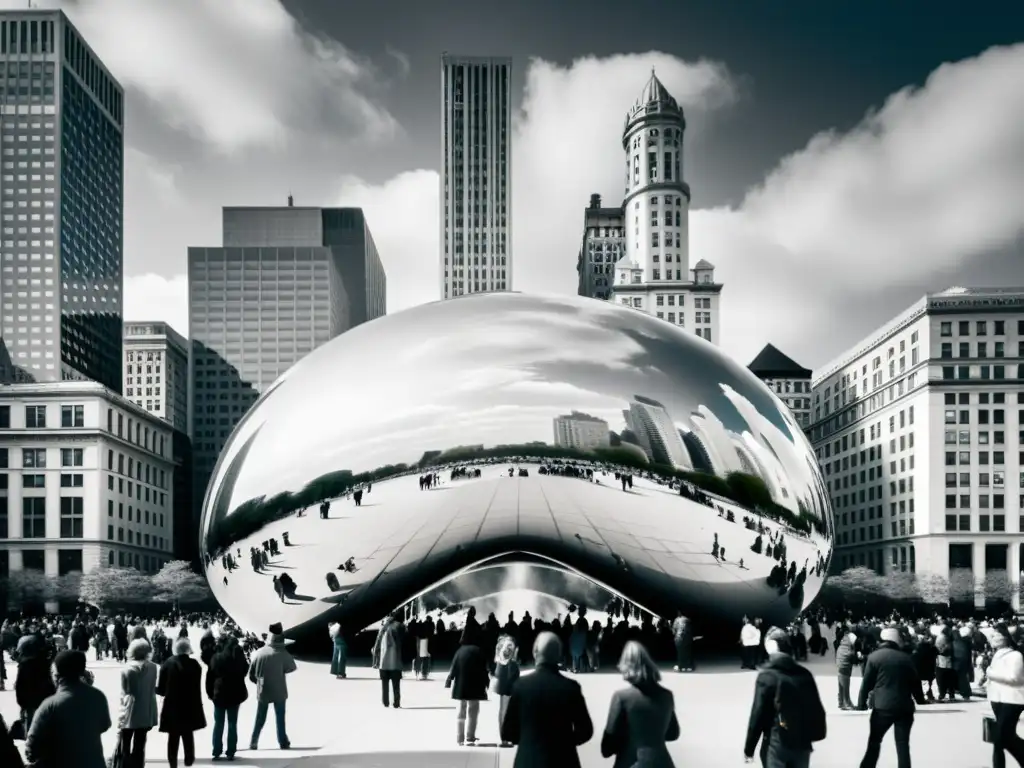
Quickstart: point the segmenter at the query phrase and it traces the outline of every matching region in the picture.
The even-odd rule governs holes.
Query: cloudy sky
[[[925,293],[954,285],[1024,284],[1024,6],[1015,0],[975,0],[970,6],[939,0],[923,5],[867,0],[854,3],[729,0],[636,0],[628,6],[603,0],[504,0],[352,0],[83,0],[59,3],[126,89],[125,300],[128,319],[167,319],[187,331],[185,268],[187,246],[220,244],[220,206],[283,204],[290,191],[298,204],[363,206],[388,274],[389,312],[437,299],[440,52],[513,55],[517,110],[513,149],[515,289],[574,293],[583,207],[593,191],[611,201],[621,194],[621,130],[624,113],[643,86],[652,66],[687,110],[686,177],[693,190],[690,258],[711,260],[723,282],[722,345],[746,363],[769,340],[809,367],[819,366]]]

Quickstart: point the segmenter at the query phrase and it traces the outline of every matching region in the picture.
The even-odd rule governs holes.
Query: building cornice
[[[716,294],[720,293],[724,285],[719,283],[698,283],[683,281],[659,281],[638,284],[614,285],[610,287],[613,293],[647,293],[664,290],[671,290],[698,293],[711,293]]]
[[[689,185],[685,181],[675,182],[662,181],[645,185],[627,194],[623,200],[622,209],[624,213],[628,207],[628,204],[636,197],[646,194],[651,194],[669,192],[678,192],[685,195],[689,204],[691,201],[691,193]]]

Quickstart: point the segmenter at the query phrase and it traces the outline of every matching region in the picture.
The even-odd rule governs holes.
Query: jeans
[[[767,752],[764,756],[764,768],[809,768],[811,755],[811,750],[795,749],[785,746],[780,742],[775,729],[773,729]]]
[[[194,762],[195,758],[194,733],[190,731],[185,733],[168,733],[167,754],[168,764],[170,768],[177,768],[178,760],[179,740],[184,754],[184,765],[191,766]]]
[[[379,670],[381,684],[382,700],[384,707],[389,706],[389,683],[393,695],[394,707],[399,709],[401,698],[401,682],[402,670]]]
[[[457,712],[457,743],[461,745],[467,741],[472,742],[476,741],[476,731],[479,712],[480,702],[476,700],[460,700]]]
[[[911,768],[911,761],[909,743],[910,732],[914,721],[914,713],[895,713],[873,710],[870,717],[868,744],[859,768],[876,768],[880,753],[880,748],[882,740],[890,728],[893,728],[897,757],[898,768]]]
[[[414,674],[422,679],[427,679],[431,671],[432,666],[431,655],[418,656],[414,661],[414,666],[413,668]]]
[[[346,677],[347,653],[347,645],[344,642],[340,643],[335,643],[331,662],[330,673],[336,676]]]
[[[286,731],[286,700],[273,702],[278,743],[281,748],[288,748],[290,744]],[[250,745],[252,749],[258,748],[259,737],[265,724],[269,706],[268,702],[258,701]]]
[[[223,750],[223,742],[225,719],[227,722],[227,746],[226,753],[229,758],[235,754],[237,747],[237,721],[239,706],[227,708],[219,707],[214,705],[214,719],[212,735],[212,753],[214,757],[220,756]]]
[[[1020,766],[1024,766],[1024,741],[1017,734],[1016,730],[1018,721],[1024,711],[1024,706],[1013,704],[995,702],[991,704],[996,721],[995,734],[995,741],[993,745],[993,768],[1006,768],[1005,752],[1009,752]]]
[[[838,674],[838,705],[841,707],[854,707],[850,696],[851,680],[851,675],[847,674]]]
[[[139,729],[121,729],[120,734],[120,739],[123,757],[123,768],[143,768],[145,764],[145,757],[147,738],[150,728],[141,728]]]

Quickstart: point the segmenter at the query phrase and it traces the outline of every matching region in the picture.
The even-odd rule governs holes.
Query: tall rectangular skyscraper
[[[0,12],[0,141],[3,153],[0,192],[0,225],[3,231],[0,282],[0,315],[2,319],[0,366],[3,381],[94,380],[119,393],[122,389],[123,201],[123,90],[62,12],[28,9]]]
[[[385,314],[386,277],[363,214],[359,209],[288,208],[225,208],[223,212],[223,247],[189,248],[188,257],[190,359],[189,364],[189,409],[197,508],[219,455],[234,426],[263,391],[306,354],[352,327]]]
[[[442,298],[446,299],[477,292],[508,290],[512,289],[511,140],[511,57],[455,57],[446,53],[442,57],[442,154],[440,187],[440,257],[439,274]]]

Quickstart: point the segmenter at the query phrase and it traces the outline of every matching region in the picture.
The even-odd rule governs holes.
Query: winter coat
[[[216,707],[223,709],[233,709],[248,699],[246,681],[249,665],[241,648],[235,645],[231,649],[223,649],[214,653],[211,659],[206,678],[206,694]]]
[[[181,734],[193,732],[205,728],[206,724],[202,700],[202,669],[199,663],[188,656],[176,655],[164,662],[160,669],[156,691],[163,699],[159,722],[160,732]]]
[[[155,727],[158,723],[158,708],[156,696],[156,689],[159,667],[151,661],[131,661],[121,670],[121,707],[118,722],[119,729],[146,729]]]
[[[44,700],[56,692],[56,687],[52,678],[49,659],[45,655],[26,658],[18,664],[18,671],[15,685],[16,701],[20,708],[28,710],[36,710]]]
[[[381,671],[400,671],[404,668],[402,652],[404,638],[404,625],[397,621],[389,621],[382,626],[377,635],[373,649],[373,666]]]
[[[479,701],[488,700],[487,692],[489,680],[487,660],[482,651],[476,644],[463,644],[458,650],[453,659],[451,668],[445,685],[452,688],[452,699],[458,700]]]
[[[944,633],[940,633],[936,638],[935,643],[935,647],[937,652],[936,667],[940,669],[948,669],[952,668],[952,639]]]
[[[988,682],[986,694],[989,702],[1019,705],[1024,705],[1024,658],[1019,651],[1009,648],[999,648],[994,654],[991,662],[986,672]]]
[[[36,710],[25,744],[26,762],[38,768],[107,768],[101,736],[112,726],[106,697],[99,689],[81,682],[65,683]]]
[[[251,682],[257,685],[257,693],[258,701],[264,703],[282,702],[288,699],[286,676],[298,669],[293,658],[285,648],[282,641],[273,641],[252,654],[248,675]]]

